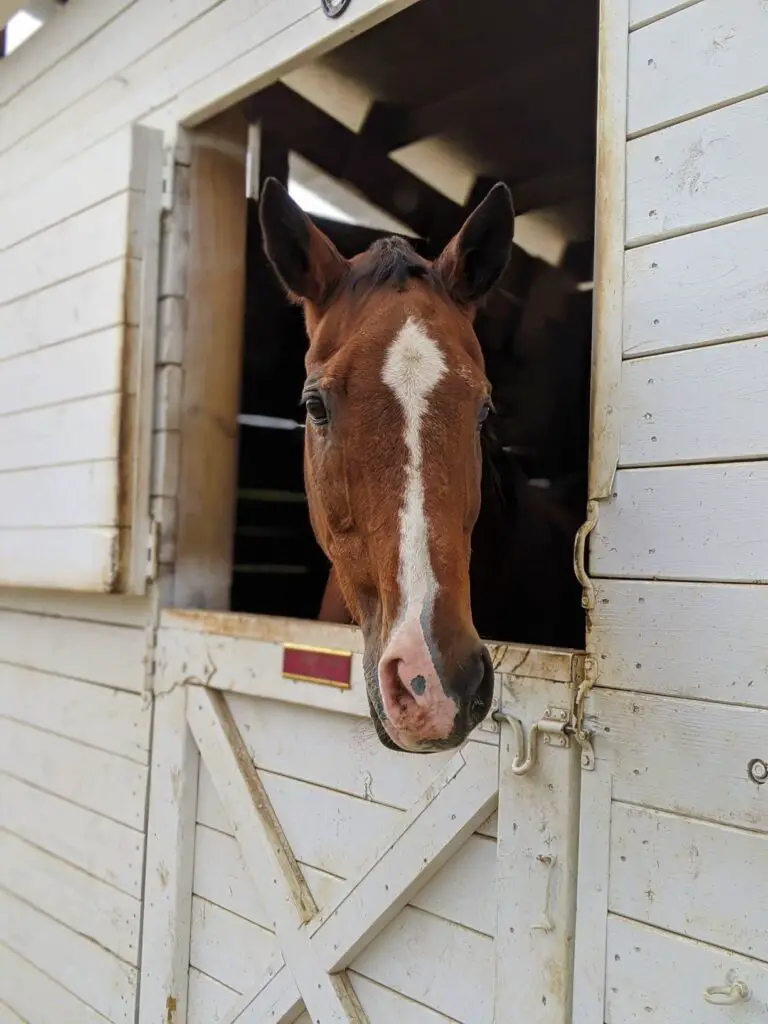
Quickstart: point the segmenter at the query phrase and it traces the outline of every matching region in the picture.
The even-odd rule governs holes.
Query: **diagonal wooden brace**
[[[498,800],[498,749],[481,743],[470,743],[452,759],[410,811],[404,814],[386,845],[367,864],[356,879],[350,881],[334,904],[315,917],[305,928],[313,954],[324,971],[332,973],[344,970],[359,952],[372,941],[496,808]],[[267,1021],[291,1024],[301,1010],[303,992],[293,979],[288,957],[286,963],[275,971],[274,967],[256,987],[241,997],[220,1024],[263,1024]]]
[[[219,796],[228,813],[244,859],[266,908],[271,916],[286,965],[313,1019],[332,1024],[369,1024],[359,1003],[345,972],[330,974],[322,965],[313,949],[305,925],[317,912],[317,907],[223,696],[218,692],[195,686],[190,688],[187,707],[188,724]],[[289,1016],[271,1019],[291,1020]]]

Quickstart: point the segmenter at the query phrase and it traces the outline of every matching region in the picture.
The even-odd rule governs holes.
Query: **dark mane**
[[[401,292],[411,280],[424,280],[437,289],[443,289],[442,280],[430,264],[420,256],[406,239],[395,236],[375,241],[355,262],[345,281],[345,287],[356,294],[391,287]]]

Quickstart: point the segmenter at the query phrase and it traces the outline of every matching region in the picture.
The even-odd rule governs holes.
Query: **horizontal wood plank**
[[[94,941],[134,967],[138,964],[141,905],[140,901],[130,896],[7,832],[0,834],[0,877],[4,888],[35,908],[81,935]]]
[[[6,198],[0,198],[0,221],[3,225],[0,252],[83,211],[136,184],[130,176],[132,150],[130,130],[125,129],[111,135],[92,147],[77,152],[72,159],[48,170],[45,176],[27,184],[21,192]],[[0,86],[5,82],[10,65],[4,65],[4,74]],[[72,15],[72,9],[66,13],[69,19]]]
[[[142,224],[135,217],[131,220],[131,213],[137,209],[130,192],[124,191],[0,252],[0,305],[26,295],[32,294],[99,266],[124,257],[126,253],[140,256]]]
[[[591,549],[591,570],[594,576],[679,579],[730,582],[768,582],[768,533],[765,529],[765,510],[768,505],[768,462],[743,463],[620,470],[615,477],[613,500],[603,506]]]
[[[56,616],[0,610],[0,661],[72,678],[105,685],[115,689],[142,692],[145,674],[146,638],[141,630],[106,623],[71,620]]]
[[[768,71],[763,56],[768,48],[768,12],[760,0],[709,0],[688,7],[671,16],[630,34],[629,65],[628,129],[630,134],[650,129],[768,88]]]
[[[630,29],[635,28],[640,25],[672,14],[694,3],[702,2],[702,0],[630,0],[629,10],[630,14]]]
[[[120,259],[66,280],[38,292],[0,306],[0,360],[115,327],[126,322],[135,325],[138,319],[138,310],[126,306],[126,271],[130,272],[131,280],[140,279],[138,262]]]
[[[48,589],[19,589],[0,587],[0,610],[14,612],[38,614],[46,616],[126,626],[142,629],[147,625],[151,613],[149,599],[144,597],[117,595],[84,594],[72,592],[62,593]]]
[[[455,1018],[446,1016],[433,1010],[421,1003],[408,998],[401,993],[373,981],[351,969],[348,973],[355,992],[370,1021],[395,1021],[399,1024],[457,1024]],[[300,1018],[298,1024],[311,1024],[310,1018],[305,1022]]]
[[[627,252],[625,262],[625,293],[623,350],[625,358],[669,350],[680,349],[748,336],[768,334],[768,296],[764,287],[768,274],[768,215],[749,219],[653,243]]]
[[[115,527],[122,524],[116,522],[118,514],[115,497],[119,487],[119,466],[117,458],[96,462],[7,472],[0,477],[2,500],[0,504],[0,529],[8,530],[19,529],[90,527]],[[120,438],[114,437],[116,449]]]
[[[228,703],[239,729],[256,765],[269,771],[402,809],[414,803],[454,753],[422,756],[418,760],[403,758],[381,744],[369,719],[362,720],[328,711],[270,700],[261,700],[234,694],[228,697]]]
[[[758,585],[731,585],[613,580],[602,580],[597,583],[597,602],[591,616],[590,649],[598,659],[597,685],[617,689],[756,706],[768,708],[768,664],[765,657],[765,623],[768,619],[768,588]]]
[[[493,944],[492,939],[408,907],[353,961],[352,970],[403,994],[464,1024],[491,1024],[493,1017]],[[414,950],[414,955],[403,955],[406,950]]]
[[[630,360],[623,362],[620,396],[621,440],[620,464],[624,466],[655,465],[761,458],[768,456],[768,417],[765,410],[768,373],[768,337]]]
[[[57,1024],[109,1024],[108,1019],[86,1004],[31,963],[0,942],[0,999],[4,998],[18,1010],[22,1024],[29,1024],[33,1021],[55,1020]]]
[[[768,811],[765,789],[751,780],[747,769],[752,758],[766,758],[765,743],[768,726],[768,711],[729,705],[624,692],[600,688],[589,692],[588,709],[590,725],[594,724],[597,771],[611,774],[613,799],[741,828],[768,832]]]
[[[627,188],[626,243],[634,245],[665,235],[702,227],[768,210],[768,182],[760,170],[768,161],[768,140],[765,125],[768,118],[768,95],[761,95],[630,141],[627,150]]]
[[[117,442],[122,403],[119,394],[112,393],[58,405],[0,417],[0,472],[44,468],[74,463],[83,463],[116,459],[118,455]],[[50,370],[45,368],[41,380],[51,380]]]
[[[44,349],[30,352],[4,362],[0,379],[0,412],[5,420],[9,414],[33,410],[40,416],[41,408],[120,391],[122,387],[123,330],[119,326]],[[23,448],[24,432],[19,431],[19,442]]]
[[[68,53],[77,48],[103,24],[111,19],[136,0],[101,0],[98,19],[94,19],[94,12],[79,5],[65,12],[56,12],[43,30],[36,33],[20,48],[7,57],[8,64],[0,81],[0,104],[4,105],[25,86],[38,78],[55,65]]]
[[[768,904],[768,836],[619,803],[612,804],[609,909],[614,913],[768,962],[768,933],[765,927],[765,915]]]
[[[87,528],[74,529],[33,529],[6,531],[0,530],[0,587],[47,587],[66,591],[111,592],[115,585],[115,569],[117,554],[120,549],[120,530],[116,528]]]
[[[193,896],[190,954],[190,964],[194,967],[237,992],[242,992],[254,985],[265,972],[278,949],[274,934],[263,929],[241,917]]]
[[[16,722],[0,717],[0,771],[66,799],[77,805],[91,810],[141,831],[144,825],[148,768],[128,759]]]
[[[296,859],[317,869],[345,878],[355,875],[374,853],[379,844],[386,841],[402,812],[377,804],[261,771],[262,780]],[[231,834],[233,829],[226,819],[208,771],[201,765],[198,822]]]
[[[137,975],[136,969],[124,963],[92,941],[72,931],[0,888],[0,940],[27,960],[37,965],[54,980],[115,1024],[134,1024]]]
[[[4,719],[37,727],[57,736],[63,736],[143,765],[147,765],[151,722],[151,707],[141,696],[105,687],[0,662],[0,714]]]
[[[730,1012],[724,1007],[708,1003],[702,998],[703,990],[710,986],[728,986],[730,977],[742,981],[749,987],[751,999],[732,1013],[746,1024],[760,1024],[768,1004],[768,965],[716,948],[612,915],[608,919],[608,946],[606,992],[606,1020],[614,1024],[628,1024],[638,1020],[638,1006],[652,1020],[654,1016],[680,1024],[722,1024]]]
[[[136,898],[141,898],[144,843],[142,834],[132,829],[0,773],[0,826],[30,843]]]
[[[239,993],[191,966],[189,973],[189,978],[187,1012],[187,1024],[214,1024],[222,1018],[235,1002]]]
[[[491,936],[495,929],[494,889],[496,870],[496,846],[492,840],[475,835],[470,838],[437,874],[409,902],[417,908]],[[251,921],[271,931],[271,921],[259,898],[234,838],[199,824],[196,828],[194,890],[195,894]],[[344,885],[343,879],[300,863],[303,875],[318,906],[322,910],[339,897]]]

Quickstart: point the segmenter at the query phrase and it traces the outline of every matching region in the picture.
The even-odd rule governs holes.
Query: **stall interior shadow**
[[[282,81],[250,98],[244,105],[247,117],[261,129],[256,181],[272,175],[290,185],[289,166],[294,155],[405,227],[412,245],[424,256],[432,259],[497,179],[509,184],[518,216],[555,209],[565,239],[556,260],[532,255],[516,244],[505,276],[478,316],[475,327],[484,349],[496,410],[490,426],[508,458],[515,460],[532,486],[544,489],[573,533],[585,516],[591,348],[597,11],[595,2],[544,0],[533,9],[511,11],[496,0],[477,0],[470,18],[459,0],[424,0],[336,51],[325,62],[333,71],[367,83],[376,98],[358,131],[353,131]],[[231,606],[234,611],[315,619],[320,614],[330,567],[312,534],[303,483],[303,411],[298,406],[304,377],[305,335],[301,311],[288,303],[263,253],[256,199],[248,199],[246,316],[238,453],[238,491]],[[442,136],[469,154],[479,171],[462,205],[392,160],[392,153],[420,138]],[[313,220],[348,258],[393,232],[313,215]],[[508,622],[494,615],[495,639],[525,644],[536,639],[517,634],[513,614]],[[413,39],[428,34],[436,41],[429,60],[413,61]],[[574,647],[572,632],[557,645]],[[494,602],[490,593],[477,602]]]

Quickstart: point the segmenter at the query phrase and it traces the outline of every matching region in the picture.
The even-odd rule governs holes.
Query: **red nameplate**
[[[287,678],[343,688],[351,688],[351,653],[297,645],[285,645],[283,651],[282,676]]]

